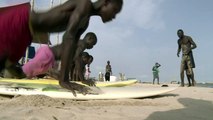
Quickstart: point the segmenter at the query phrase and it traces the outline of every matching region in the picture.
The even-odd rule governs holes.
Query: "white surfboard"
[[[168,92],[170,92],[178,88],[178,86],[173,86],[165,87],[150,85],[146,86],[134,85],[133,86],[117,87],[109,87],[93,88],[91,88],[99,94],[91,94],[83,95],[79,93],[78,93],[76,97],[70,92],[65,90],[60,91],[60,90],[54,91],[56,90],[47,91],[43,91],[43,89],[41,88],[20,87],[6,87],[0,86],[0,94],[5,95],[13,95],[11,96],[18,95],[44,95],[55,98],[60,98],[73,99],[80,100],[99,99],[117,99],[136,98],[140,98],[154,96],[164,94]]]

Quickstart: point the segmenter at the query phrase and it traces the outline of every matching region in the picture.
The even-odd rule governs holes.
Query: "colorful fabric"
[[[52,68],[55,62],[54,56],[51,50],[48,45],[42,45],[37,51],[35,57],[28,62],[22,67],[23,71],[27,76],[29,78],[33,77],[37,75],[46,73],[50,68]]]
[[[25,4],[18,5],[10,7],[5,8],[2,10],[0,10],[0,34],[1,32],[0,39],[0,59],[4,59],[6,57],[5,56],[12,62],[17,62],[25,53],[27,46],[29,46],[31,42],[32,38],[29,27],[29,19],[30,9],[30,5],[29,3],[25,3]]]

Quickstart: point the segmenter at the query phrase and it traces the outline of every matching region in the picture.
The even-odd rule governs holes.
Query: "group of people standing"
[[[184,79],[184,73],[185,71],[188,81],[188,86],[195,86],[195,82],[193,68],[195,68],[195,64],[192,50],[196,48],[197,46],[196,44],[190,36],[188,36],[184,35],[184,31],[181,29],[180,28],[177,32],[177,35],[179,38],[177,42],[178,44],[177,56],[179,57],[180,52],[182,51],[182,58],[180,67],[180,71],[181,85],[183,87],[185,86]],[[157,79],[157,84],[159,84],[159,67],[162,66],[158,63],[155,63],[155,64],[152,69],[153,73],[153,84],[155,83],[155,79]]]

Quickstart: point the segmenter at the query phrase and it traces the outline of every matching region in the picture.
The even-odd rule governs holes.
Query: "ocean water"
[[[198,87],[202,87],[213,88],[213,83],[197,83],[196,86]]]

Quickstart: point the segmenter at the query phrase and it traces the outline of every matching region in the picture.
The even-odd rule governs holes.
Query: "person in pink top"
[[[22,69],[24,73],[27,77],[27,78],[31,78],[44,73],[48,72],[48,70],[52,68],[57,60],[61,60],[61,55],[62,49],[61,45],[57,45],[52,47],[50,47],[47,45],[44,44],[40,46],[40,47],[36,52],[35,57],[25,64],[23,65]],[[97,42],[97,38],[94,32],[88,32],[82,40],[79,40],[78,44],[77,53],[80,54],[86,49],[92,49],[93,47]],[[74,67],[70,68],[70,69],[74,69]],[[76,55],[76,59],[77,61],[77,57]],[[74,70],[70,70],[72,71]]]
[[[49,46],[45,44],[42,44],[40,48],[36,51],[35,57],[25,64],[23,65],[22,69],[25,74],[26,74],[27,78],[31,78],[36,76],[37,75],[45,73],[49,68],[53,67],[54,63],[55,63],[55,59],[53,54]]]

